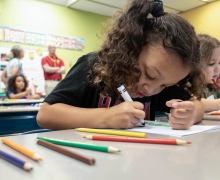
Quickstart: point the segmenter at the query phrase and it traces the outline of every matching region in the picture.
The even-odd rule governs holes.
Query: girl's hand
[[[190,128],[190,126],[194,124],[196,115],[195,106],[193,102],[189,101],[183,101],[175,99],[169,101],[167,101],[166,104],[169,107],[171,107],[169,117],[169,123],[173,129],[181,130],[185,130],[189,128]]]
[[[108,118],[106,120],[107,127],[112,128],[123,128],[127,129],[128,128],[132,128],[137,124],[140,122],[140,118],[144,118],[145,117],[145,113],[143,110],[144,107],[142,103],[138,102],[124,102],[120,104],[109,108],[107,109],[109,113],[106,114]]]
[[[25,92],[28,94],[32,91],[31,90],[30,88],[26,88]]]

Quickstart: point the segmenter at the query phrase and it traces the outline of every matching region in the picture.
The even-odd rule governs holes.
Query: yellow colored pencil
[[[146,133],[133,132],[127,131],[122,131],[112,130],[98,129],[82,128],[76,128],[77,131],[85,132],[94,133],[107,134],[116,135],[123,136],[138,137],[145,138],[147,137]]]
[[[4,138],[1,139],[3,143],[20,152],[21,153],[34,160],[38,160],[36,161],[42,160],[41,156],[36,153],[29,150],[13,142],[8,139]]]

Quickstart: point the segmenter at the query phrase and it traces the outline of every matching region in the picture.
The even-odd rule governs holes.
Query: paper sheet
[[[220,126],[213,126],[195,125],[191,126],[188,130],[173,130],[169,123],[164,122],[146,121],[145,121],[146,123],[144,127],[135,127],[131,129],[127,129],[127,130],[132,131],[142,132],[149,133],[158,134],[174,136],[179,137],[190,135],[207,131],[218,129],[220,128]]]

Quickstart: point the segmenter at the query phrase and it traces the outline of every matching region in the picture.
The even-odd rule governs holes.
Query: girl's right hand
[[[121,128],[125,128],[125,129],[129,128],[133,128],[134,126],[140,122],[140,118],[144,118],[145,117],[145,113],[143,110],[144,106],[142,103],[138,102],[124,102],[120,104],[109,108],[108,109],[108,113],[106,113],[107,116],[106,121],[107,127],[112,128],[117,128],[115,129]]]
[[[25,92],[28,94],[32,91],[31,90],[30,88],[26,88]]]

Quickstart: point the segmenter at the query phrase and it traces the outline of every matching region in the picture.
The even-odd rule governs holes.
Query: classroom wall
[[[103,40],[98,39],[96,36],[96,32],[101,29],[102,23],[108,19],[108,17],[82,11],[75,10],[65,7],[48,3],[33,0],[0,0],[0,26],[4,26],[12,28],[16,28],[36,32],[48,34],[54,34],[66,36],[80,37],[85,39],[85,49],[82,51],[78,51],[61,49],[57,49],[57,55],[64,60],[66,66],[67,72],[70,68],[76,61],[82,55],[95,50],[99,47]],[[13,46],[15,43],[0,42],[0,46]],[[36,49],[37,46],[23,45],[22,43],[21,47],[30,49],[32,48]],[[47,50],[47,47],[42,47],[42,50]]]
[[[220,17],[220,1],[216,1],[203,6],[186,12],[181,14],[180,15],[184,17],[194,26],[197,33],[204,33],[211,34],[209,35],[216,37],[219,41],[220,39],[220,25],[219,21]]]

